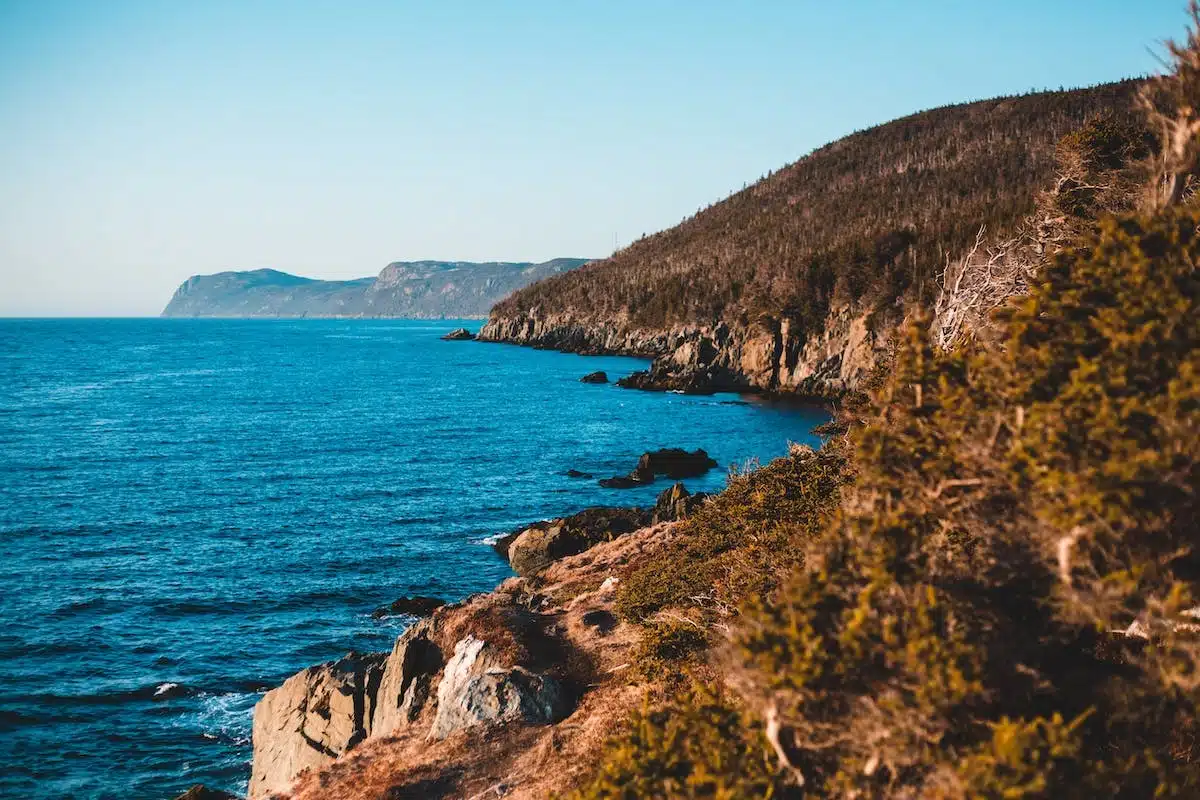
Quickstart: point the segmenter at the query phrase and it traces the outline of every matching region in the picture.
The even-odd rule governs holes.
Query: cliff
[[[1085,89],[1031,94],[945,107],[909,116],[833,142],[661,233],[641,239],[610,258],[533,284],[496,305],[479,339],[578,352],[649,355],[659,359],[653,370],[626,383],[643,388],[694,391],[745,389],[822,395],[855,387],[889,343],[891,332],[917,308],[931,306],[948,262],[969,251],[981,227],[994,237],[1016,230],[1035,209],[1035,196],[1054,182],[1056,149],[1061,138],[1095,116],[1132,117],[1132,98],[1141,82],[1128,81]]]
[[[491,262],[485,263],[437,261],[395,262],[384,268],[377,277],[343,281],[315,280],[268,269],[226,272],[191,277],[179,287],[161,315],[167,317],[365,317],[464,318],[485,316],[490,307],[518,289],[543,278],[569,271],[588,262],[584,259],[563,258],[537,264],[525,262]]]
[[[879,353],[886,347],[889,337],[870,328],[870,313],[848,305],[830,312],[821,331],[808,334],[795,330],[791,321],[765,319],[752,324],[677,325],[667,329],[632,327],[620,322],[562,314],[503,317],[493,314],[477,336],[480,341],[502,342],[584,354],[620,354],[655,358],[652,369],[618,381],[620,385],[644,389],[707,393],[719,391],[762,391],[825,397],[855,387],[872,368]]]

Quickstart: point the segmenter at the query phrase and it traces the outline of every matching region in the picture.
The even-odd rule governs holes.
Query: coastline
[[[639,641],[635,625],[620,619],[613,607],[622,572],[632,563],[670,542],[676,530],[706,499],[667,481],[654,509],[591,509],[493,536],[494,547],[518,574],[481,593],[438,607],[427,616],[415,617],[389,653],[357,654],[306,668],[266,694],[255,707],[252,772],[248,800],[284,796],[299,800],[366,797],[373,782],[395,783],[417,774],[423,791],[440,790],[452,774],[455,791],[475,793],[502,785],[505,797],[535,799],[568,788],[582,760],[636,704],[640,692],[625,679]],[[611,512],[582,536],[560,534],[570,521],[597,511],[643,514],[638,525],[613,528]],[[812,399],[795,393],[750,390],[746,401],[812,407]],[[525,755],[532,750],[560,764],[556,769],[530,765]],[[540,556],[520,563],[515,549],[529,538]],[[309,709],[326,709],[315,719]],[[497,782],[496,769],[508,776]]]
[[[794,330],[789,320],[764,317],[750,324],[679,325],[666,328],[642,328],[623,320],[603,321],[570,313],[542,315],[536,311],[507,316],[494,312],[476,335],[476,341],[511,344],[582,355],[617,355],[652,359],[651,367],[618,382],[622,386],[653,391],[678,391],[695,394],[729,392],[774,394],[826,402],[860,386],[890,342],[890,328],[873,325],[873,312],[849,304],[831,310],[820,331],[809,332]]]
[[[13,596],[8,620],[36,620],[39,643],[64,648],[5,663],[6,707],[32,720],[40,711],[45,674],[58,675],[61,713],[13,732],[14,747],[34,750],[72,734],[65,719],[80,719],[88,740],[72,763],[51,758],[17,765],[0,782],[12,794],[69,794],[67,782],[81,775],[102,789],[131,796],[170,796],[194,782],[244,792],[250,753],[250,709],[261,694],[302,668],[356,650],[390,650],[405,621],[372,619],[371,611],[409,594],[456,599],[493,589],[512,572],[481,540],[521,525],[597,505],[651,505],[669,482],[622,491],[597,487],[598,480],[628,473],[644,451],[668,445],[709,446],[723,468],[686,484],[695,491],[718,491],[726,465],[773,458],[825,416],[817,410],[762,409],[735,397],[658,396],[579,382],[584,373],[601,368],[615,379],[647,363],[620,358],[578,359],[543,351],[469,347],[438,341],[456,322],[185,322],[146,320],[70,320],[7,324],[28,368],[29,390],[13,399],[11,463],[17,485],[29,487],[28,501],[7,506],[4,530],[24,543],[8,568],[20,576],[55,556],[52,535],[81,555],[72,573],[57,572]],[[120,513],[131,486],[137,487],[136,519]],[[107,743],[102,733],[116,725],[127,733],[123,742]],[[33,641],[18,624],[16,648]],[[122,771],[106,772],[106,759],[123,762]],[[191,576],[184,587],[172,583],[181,570]],[[594,474],[595,480],[570,476],[570,469]],[[87,497],[70,505],[49,500]]]

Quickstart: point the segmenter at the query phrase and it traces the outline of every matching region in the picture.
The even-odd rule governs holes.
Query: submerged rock
[[[351,653],[341,659],[312,667],[294,675],[281,686],[266,693],[253,710],[253,759],[248,795],[254,799],[287,790],[297,775],[304,769],[328,764],[370,735],[375,696],[382,674],[386,653],[366,654]]]
[[[583,472],[575,469],[568,469],[565,474],[569,477],[574,478],[588,479],[594,476],[590,473]]]
[[[628,476],[617,476],[605,479],[600,479],[598,483],[601,487],[618,489],[633,488],[653,482],[653,477],[643,478],[632,474]]]
[[[545,724],[555,722],[564,715],[567,705],[565,694],[558,682],[549,676],[537,674],[519,666],[505,668],[496,665],[486,641],[468,635],[455,645],[454,654],[446,665],[437,693],[437,710],[429,735],[433,739],[443,739],[459,730],[478,725],[497,725],[510,723]]]
[[[595,371],[584,376],[579,380],[584,383],[597,384],[604,384],[608,383],[609,379],[605,371]]]
[[[416,595],[418,596],[403,597],[393,601],[390,605],[380,607],[373,612],[372,616],[378,618],[393,614],[405,614],[420,617],[424,617],[431,614],[438,608],[446,604],[445,600],[438,598]]]
[[[638,508],[593,507],[567,517],[533,524],[503,538],[496,543],[495,548],[508,559],[514,571],[523,576],[534,574],[559,559],[582,552],[599,543],[633,531],[649,523],[650,515]]]
[[[442,340],[449,341],[472,340],[476,338],[467,328],[458,328],[441,337]]]

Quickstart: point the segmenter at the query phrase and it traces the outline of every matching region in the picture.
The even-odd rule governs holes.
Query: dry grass
[[[452,650],[455,641],[469,633],[501,647],[514,663],[550,669],[562,679],[576,683],[580,701],[572,714],[556,725],[469,729],[438,742],[424,738],[434,708],[426,707],[417,725],[399,736],[369,741],[321,771],[300,776],[290,800],[433,800],[437,798],[544,798],[576,786],[615,726],[640,704],[646,692],[628,666],[639,637],[636,626],[618,619],[614,612],[615,585],[604,581],[655,553],[672,536],[673,522],[634,532],[557,562],[534,579],[509,579],[495,591],[437,611],[438,645]]]

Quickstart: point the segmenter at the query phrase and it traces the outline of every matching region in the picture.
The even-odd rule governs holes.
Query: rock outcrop
[[[560,560],[530,578],[511,578],[493,591],[441,609],[405,632],[389,655],[379,687],[371,737],[338,759],[297,776],[289,800],[377,800],[385,797],[435,799],[505,796],[506,800],[532,800],[561,795],[576,782],[589,756],[627,713],[643,701],[641,689],[626,678],[639,628],[615,614],[617,576],[672,538],[671,524],[643,528]]]
[[[308,668],[266,694],[254,709],[253,760],[249,795],[254,800],[287,792],[305,771],[318,770],[355,751],[365,740],[395,739],[441,741],[462,731],[486,730],[506,726],[551,724],[571,712],[581,687],[590,679],[565,654],[566,644],[555,614],[533,609],[537,603],[520,584],[437,609],[430,617],[418,621],[398,638],[391,652],[368,655],[351,654],[341,660]]]
[[[421,617],[429,616],[438,608],[445,605],[446,601],[439,598],[418,595],[399,598],[388,605],[380,607],[373,612],[373,616],[378,618],[393,614],[400,614]]]
[[[438,686],[437,711],[429,734],[431,738],[443,739],[457,731],[477,725],[498,725],[511,723],[546,724],[557,721],[568,707],[565,693],[552,677],[538,674],[519,666],[505,668],[494,664],[505,659],[496,657],[488,643],[469,634],[457,643]]]
[[[609,379],[606,372],[602,371],[595,371],[584,376],[579,380],[584,383],[597,384],[604,384],[608,383]]]
[[[564,744],[589,731],[575,746],[583,748],[619,716],[596,713],[597,708],[630,707],[637,697],[619,677],[638,638],[636,627],[621,621],[614,613],[616,578],[632,560],[670,540],[671,524],[640,527],[651,515],[636,509],[591,509],[574,516],[588,521],[598,542],[573,555],[551,560],[531,578],[511,578],[493,592],[440,608],[407,629],[389,653],[350,656],[304,670],[266,694],[255,708],[251,800],[278,794],[302,800],[307,797],[460,797],[484,790],[496,758],[518,762],[535,742],[565,757]],[[387,780],[386,791],[359,793],[365,779]],[[529,785],[527,798],[546,796],[546,786]],[[555,723],[582,714],[583,722],[563,728]],[[614,523],[638,529],[613,535]],[[362,764],[384,765],[364,772]]]
[[[494,545],[498,553],[507,558],[515,572],[523,576],[533,575],[559,559],[582,552],[601,542],[623,535],[649,524],[650,515],[638,508],[593,507],[569,516],[533,524],[500,538]]]
[[[445,341],[469,341],[475,339],[475,335],[471,333],[468,329],[459,327],[439,338]]]
[[[376,694],[383,672],[384,654],[365,655],[352,653],[339,660],[311,667],[291,677],[281,686],[266,693],[254,708],[253,729],[254,752],[249,792],[252,799],[287,790],[297,775],[305,769],[323,766],[354,747],[370,735]]]
[[[694,494],[690,493],[683,484],[678,482],[659,495],[652,513],[652,523],[658,523],[682,520],[691,516],[707,497],[705,493],[701,492]]]
[[[387,659],[377,694],[372,729],[375,736],[388,736],[416,724],[436,687],[435,678],[444,663],[443,653],[438,641],[436,624],[429,620],[422,620],[408,629],[397,640]]]
[[[620,379],[617,384],[629,388],[704,394],[716,392],[769,392],[827,397],[858,386],[887,346],[887,338],[871,331],[868,311],[845,306],[831,310],[820,333],[803,334],[794,330],[788,319],[763,319],[755,323],[676,326],[669,329],[646,329],[633,327],[619,319],[598,319],[540,312],[510,317],[493,315],[478,333],[479,341],[503,342],[584,354],[630,355],[655,359],[651,369]]]
[[[691,452],[676,447],[643,453],[634,469],[627,476],[619,476],[599,481],[600,486],[607,488],[631,488],[651,483],[660,475],[675,480],[701,476],[718,465],[702,448]]]

